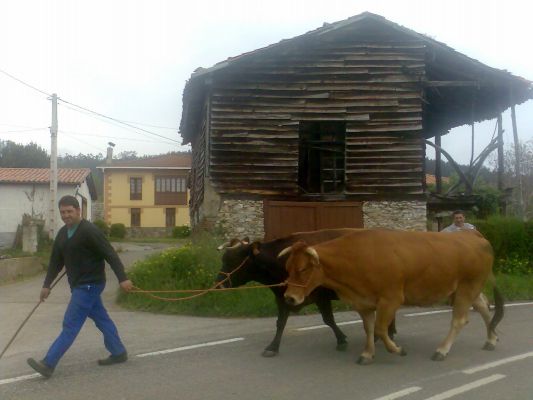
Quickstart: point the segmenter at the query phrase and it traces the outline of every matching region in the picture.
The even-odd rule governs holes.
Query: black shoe
[[[32,368],[43,376],[47,378],[51,377],[54,371],[54,368],[50,367],[42,361],[38,361],[32,358],[27,358],[27,362]]]
[[[124,352],[124,353],[117,355],[111,355],[107,358],[98,360],[98,364],[102,366],[104,366],[116,364],[126,362],[128,358],[127,353],[128,352]]]

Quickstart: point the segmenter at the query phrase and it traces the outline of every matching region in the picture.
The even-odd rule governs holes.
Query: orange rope
[[[139,293],[144,294],[155,299],[166,301],[178,301],[187,300],[204,295],[210,292],[215,292],[235,290],[240,290],[253,289],[264,288],[279,287],[284,286],[287,284],[284,282],[276,284],[268,285],[247,286],[234,288],[216,288],[221,283],[219,283],[213,287],[206,289],[175,290],[143,290],[139,288],[134,286],[134,290],[130,291],[130,293]],[[171,298],[154,295],[153,293],[197,293],[191,296],[176,298]]]
[[[231,275],[241,268],[250,257],[246,257],[241,264],[229,273],[220,271],[227,276],[226,278],[207,289],[196,289],[174,290],[144,290],[133,285],[133,290],[128,293],[141,293],[158,300],[167,301],[178,301],[187,300],[204,295],[213,291],[221,291],[240,290],[262,288],[279,287],[284,286],[288,283],[284,282],[270,285],[265,285],[249,286],[233,288],[228,288],[218,287],[231,278]],[[153,293],[197,293],[191,296],[176,298],[171,298],[154,295]]]

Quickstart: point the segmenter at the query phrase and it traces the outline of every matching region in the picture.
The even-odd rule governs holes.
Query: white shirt
[[[442,230],[441,232],[456,232],[464,230],[471,230],[475,229],[475,226],[471,224],[467,223],[463,223],[465,224],[461,227],[458,226],[454,224],[452,224]]]

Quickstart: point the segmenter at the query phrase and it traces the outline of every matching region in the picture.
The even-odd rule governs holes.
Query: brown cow
[[[280,252],[280,256],[290,252],[286,265],[289,275],[285,299],[290,304],[299,304],[315,288],[320,285],[335,290],[341,300],[350,304],[361,316],[367,337],[365,348],[357,363],[368,364],[372,362],[375,354],[374,335],[382,339],[389,352],[405,356],[404,350],[393,342],[387,335],[387,327],[394,317],[397,310],[401,305],[427,306],[453,296],[453,309],[451,327],[447,336],[435,351],[432,360],[443,360],[448,353],[458,333],[468,320],[469,309],[472,305],[482,316],[487,328],[487,341],[483,349],[494,349],[497,339],[495,328],[503,316],[503,298],[494,285],[496,311],[491,321],[489,309],[481,294],[485,282],[489,280],[494,284],[492,272],[493,252],[490,244],[478,231],[465,231],[445,235],[431,232],[414,232],[387,230],[364,230],[310,247],[302,241]]]

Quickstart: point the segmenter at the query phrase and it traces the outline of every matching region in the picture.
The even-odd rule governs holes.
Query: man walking
[[[65,225],[59,231],[55,239],[47,273],[40,296],[42,302],[50,295],[50,286],[60,271],[65,267],[71,291],[71,298],[64,316],[62,331],[49,349],[45,357],[40,362],[30,357],[27,361],[31,367],[45,377],[50,377],[59,361],[72,344],[80,331],[87,317],[92,319],[97,327],[103,334],[105,347],[111,353],[109,357],[98,361],[98,365],[110,365],[127,361],[127,352],[118,334],[117,328],[109,316],[102,302],[101,295],[105,286],[105,260],[109,263],[119,281],[121,288],[126,291],[132,290],[133,284],[126,276],[122,262],[102,232],[92,223],[81,218],[81,212],[78,200],[73,196],[63,196],[59,202],[59,209],[61,217]]]
[[[452,213],[453,220],[453,224],[449,225],[440,232],[455,232],[465,230],[471,230],[475,229],[475,226],[471,224],[465,222],[465,213],[461,210],[457,210]]]

